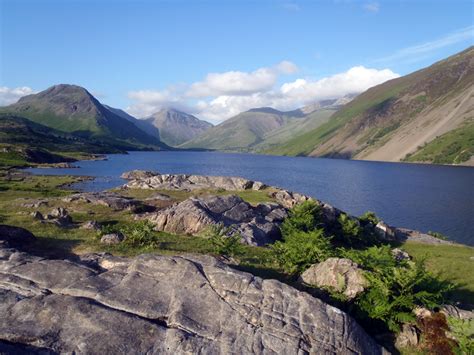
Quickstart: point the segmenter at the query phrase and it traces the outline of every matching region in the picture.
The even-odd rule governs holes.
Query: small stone
[[[40,220],[44,220],[44,216],[38,211],[35,211],[31,213],[31,216],[35,219]]]
[[[402,327],[402,331],[398,334],[396,339],[395,346],[399,349],[410,347],[415,347],[418,345],[419,339],[418,334],[415,327],[411,325],[407,324],[403,324]]]
[[[70,215],[69,214],[67,210],[61,207],[57,207],[59,208],[56,208],[49,214],[54,218],[66,217]]]
[[[101,226],[100,225],[97,221],[91,220],[92,221],[87,221],[82,224],[81,227],[82,229],[95,230],[100,230]]]
[[[396,240],[396,235],[395,230],[384,222],[380,221],[375,227],[375,232],[378,237],[384,240],[386,240],[391,241]]]
[[[101,239],[101,243],[108,245],[113,245],[118,244],[124,240],[125,238],[123,234],[119,232],[115,232],[117,233],[112,233],[104,235]]]
[[[409,254],[406,252],[398,248],[394,248],[391,252],[394,257],[398,262],[411,259]]]

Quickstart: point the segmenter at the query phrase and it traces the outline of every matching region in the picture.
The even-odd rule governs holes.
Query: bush
[[[301,273],[311,265],[325,260],[333,255],[332,250],[331,239],[325,236],[323,229],[316,229],[307,232],[301,231],[294,231],[290,234],[285,234],[283,241],[278,241],[271,246],[275,258],[278,264],[288,273],[292,274]]]
[[[126,237],[124,243],[130,246],[137,247],[150,247],[154,248],[158,246],[158,239],[155,233],[153,224],[146,220],[144,220],[127,226],[121,229],[121,231]]]
[[[242,247],[240,234],[233,232],[230,227],[225,227],[221,224],[215,226],[211,226],[207,234],[207,236],[210,240],[213,250],[216,254],[229,257],[233,257],[237,255],[241,252]]]
[[[454,336],[456,340],[458,345],[457,354],[474,354],[474,319],[460,319],[453,317],[447,317],[450,333]]]
[[[373,225],[377,225],[378,224],[380,220],[376,215],[375,213],[371,211],[368,211],[359,217],[360,222],[365,225],[365,224],[372,223]]]
[[[314,230],[320,226],[321,226],[321,218],[322,214],[321,207],[313,200],[308,200],[296,205],[289,211],[289,215],[282,224],[280,228],[283,236],[287,236],[296,231],[300,231],[307,232]]]
[[[414,322],[415,318],[413,311],[415,307],[420,306],[432,309],[443,302],[445,293],[452,289],[451,285],[446,282],[439,280],[425,269],[423,262],[416,263],[409,261],[396,262],[388,246],[372,247],[364,251],[350,251],[344,253],[370,273],[366,271],[365,276],[369,283],[368,289],[355,300],[359,313],[359,317],[373,319],[381,321],[393,332],[398,332],[402,323]]]

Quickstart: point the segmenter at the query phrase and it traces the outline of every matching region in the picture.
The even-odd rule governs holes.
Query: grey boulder
[[[13,249],[0,249],[0,346],[8,346],[10,352],[32,351],[48,353],[101,354],[275,354],[381,354],[383,350],[352,318],[342,311],[276,280],[263,280],[250,274],[235,270],[211,257],[201,256],[187,256],[177,257],[150,255],[142,255],[132,259],[113,257],[105,255],[88,258],[86,263],[63,260],[49,260],[21,253]]]
[[[124,240],[125,238],[123,234],[119,232],[115,232],[117,233],[112,233],[106,234],[101,237],[101,243],[104,244],[109,245],[113,245],[118,244]]]
[[[226,195],[224,196],[210,196],[190,198],[180,203],[154,213],[148,214],[144,217],[156,225],[156,230],[177,234],[184,234],[197,235],[203,233],[211,226],[221,224],[227,227],[231,227],[233,231],[240,234],[244,243],[261,246],[273,242],[281,237],[279,226],[287,214],[286,210],[277,204],[259,204],[256,208],[235,195]]]
[[[349,299],[353,299],[364,290],[367,285],[367,281],[364,277],[363,272],[356,263],[349,259],[341,258],[329,258],[323,262],[313,265],[304,272],[301,276],[301,280],[306,284],[320,288],[333,290],[342,293]]]

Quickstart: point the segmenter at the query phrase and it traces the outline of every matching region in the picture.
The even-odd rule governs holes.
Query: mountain
[[[167,147],[156,138],[141,130],[132,122],[122,117],[104,106],[85,89],[75,85],[60,84],[49,88],[37,94],[30,95],[20,98],[18,102],[9,106],[0,108],[0,112],[13,114],[52,128],[86,138],[113,145],[122,149],[162,149]]]
[[[263,141],[265,134],[275,130],[287,124],[296,115],[300,117],[303,115],[299,112],[286,113],[271,108],[266,107],[262,108],[258,108],[243,112],[207,130],[206,132],[192,140],[180,146],[182,148],[193,148],[234,151],[248,151],[253,146]]]
[[[342,105],[341,103],[350,101],[354,95],[348,95],[347,97],[320,101],[292,111],[281,111],[268,107],[250,109],[231,118],[212,128],[202,135],[182,145],[182,147],[208,149],[238,151],[265,152],[283,144],[293,137],[313,129],[326,122]]]
[[[213,126],[211,123],[201,120],[194,116],[174,109],[163,109],[147,118],[138,121],[137,125],[143,129],[152,128],[146,131],[157,137],[163,142],[171,146],[177,146],[190,140],[202,134]]]
[[[299,135],[282,145],[270,151],[275,154],[303,155],[388,161],[417,161],[439,163],[459,163],[472,164],[474,151],[474,46],[464,51],[416,72],[403,77],[391,80],[368,90],[344,106],[326,123],[306,133]]]

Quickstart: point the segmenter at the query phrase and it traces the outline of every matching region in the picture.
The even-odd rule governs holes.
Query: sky
[[[223,0],[219,1],[71,0],[0,0],[0,106],[12,103],[22,96],[40,91],[60,82],[84,86],[103,103],[123,109],[137,117],[145,117],[163,108],[172,107],[192,113],[215,124],[249,108],[268,106],[283,110],[290,110],[316,101],[364,91],[370,87],[417,70],[474,45],[474,2],[455,0],[358,1],[352,0],[312,1],[239,1]]]

